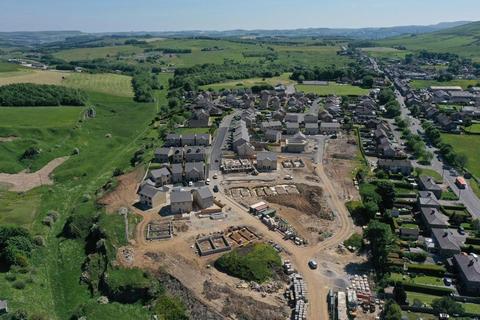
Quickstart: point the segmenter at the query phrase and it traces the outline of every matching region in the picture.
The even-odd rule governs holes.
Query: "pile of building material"
[[[294,273],[290,275],[290,286],[286,293],[286,295],[290,303],[293,307],[292,319],[299,320],[306,319],[307,314],[308,292],[304,281],[302,276],[298,273]]]
[[[290,275],[296,272],[292,265],[290,261],[291,260],[285,260],[283,264],[283,267],[285,274]]]
[[[346,300],[346,296],[345,292],[341,291],[337,293],[337,319],[340,320],[348,320],[347,305]]]

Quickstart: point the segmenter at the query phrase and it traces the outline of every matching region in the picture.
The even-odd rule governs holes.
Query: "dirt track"
[[[22,172],[15,174],[0,173],[0,183],[5,184],[9,191],[22,192],[28,191],[42,185],[52,185],[54,181],[50,179],[51,173],[59,166],[65,162],[69,157],[60,157],[62,158],[57,158],[51,161],[41,169],[36,172],[32,173]]]

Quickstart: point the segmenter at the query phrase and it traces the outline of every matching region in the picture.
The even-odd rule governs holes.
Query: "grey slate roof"
[[[172,191],[170,196],[171,202],[171,203],[186,202],[193,201],[193,198],[191,192],[185,191]]]
[[[193,171],[203,172],[204,170],[204,163],[202,162],[188,162],[186,163],[185,164],[185,172],[187,173]]]
[[[197,189],[195,191],[201,199],[207,199],[213,197],[213,195],[209,188],[205,186]]]
[[[420,180],[426,190],[434,191],[435,190],[440,190],[441,192],[441,187],[437,185],[434,181],[432,177],[426,176],[420,176]]]
[[[169,170],[165,167],[161,167],[163,168],[152,170],[150,173],[150,174],[152,177],[152,178],[156,179],[161,177],[170,175],[170,174]]]
[[[149,184],[143,184],[140,188],[138,194],[141,195],[151,198],[152,198],[160,191],[157,189],[153,186]]]
[[[181,174],[183,173],[183,169],[182,164],[176,163],[174,164],[172,164],[171,168],[172,174]]]
[[[474,282],[480,282],[480,262],[476,259],[474,257],[461,254],[454,255],[454,259],[460,270],[459,271],[464,274],[465,278],[469,281]]]
[[[456,235],[456,231],[452,229],[436,228],[432,229],[432,235],[435,239],[439,247],[444,250],[456,250],[460,251],[461,249],[462,242],[460,238]]]
[[[277,154],[272,152],[264,151],[257,153],[257,161],[267,160],[276,161],[277,159]]]
[[[430,225],[442,225],[446,227],[450,226],[449,225],[448,221],[449,219],[446,215],[442,214],[438,209],[434,208],[421,207],[421,212],[422,216],[426,222]]]

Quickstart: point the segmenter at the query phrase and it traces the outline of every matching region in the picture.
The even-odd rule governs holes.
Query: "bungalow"
[[[431,232],[433,228],[448,228],[449,226],[449,218],[445,215],[440,212],[437,208],[425,207],[420,208],[420,213],[421,219],[426,228],[429,232]]]
[[[293,135],[299,132],[300,128],[299,123],[295,122],[287,122],[286,125],[286,133],[289,135]]]
[[[394,173],[401,173],[405,175],[410,175],[413,169],[413,167],[410,161],[408,160],[401,160],[383,159],[379,159],[377,163],[378,168],[379,168],[387,172]]]
[[[169,163],[170,161],[170,159],[173,153],[173,151],[171,147],[164,147],[160,148],[157,148],[155,151],[154,156],[155,162],[162,163]]]
[[[465,236],[460,235],[457,230],[453,229],[434,228],[432,231],[432,238],[435,244],[436,249],[441,256],[448,258],[460,253],[463,245],[465,241]]]
[[[214,205],[214,197],[212,193],[209,188],[206,186],[194,190],[193,192],[193,196],[194,200],[198,207],[202,209],[208,208]]]
[[[166,202],[166,191],[158,189],[148,183],[144,183],[140,188],[138,192],[139,200],[142,205],[150,208],[154,208],[160,206]]]
[[[442,194],[442,190],[441,187],[436,184],[432,177],[428,176],[420,176],[418,180],[420,190],[432,192],[438,199],[440,199]]]
[[[304,131],[306,135],[317,135],[319,131],[318,123],[316,122],[314,123],[305,123],[305,131]]]
[[[197,181],[204,180],[205,178],[205,167],[203,162],[187,162],[185,165],[185,179],[188,181]]]
[[[205,161],[206,157],[205,147],[186,147],[185,150],[185,161],[188,162],[201,162]]]
[[[169,170],[165,167],[163,167],[159,169],[152,170],[149,175],[149,179],[154,183],[155,187],[158,187],[166,185],[171,183],[171,174]]]
[[[340,123],[334,122],[321,122],[320,127],[320,133],[323,134],[335,134],[339,132],[340,132],[341,127]]]
[[[257,169],[260,171],[267,171],[276,170],[277,168],[277,156],[275,153],[266,151],[264,152],[258,152],[257,155]]]
[[[193,201],[192,193],[188,191],[180,190],[175,190],[171,192],[170,197],[171,211],[173,214],[177,214],[188,213],[192,211]]]
[[[172,183],[179,183],[183,181],[183,167],[181,163],[175,163],[171,165],[171,179]]]
[[[461,287],[465,293],[474,296],[480,296],[480,263],[478,258],[470,255],[460,254],[456,254],[453,258],[453,264],[456,269],[459,276],[460,284]]]

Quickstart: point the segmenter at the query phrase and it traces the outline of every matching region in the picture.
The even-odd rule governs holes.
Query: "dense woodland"
[[[82,91],[77,89],[68,88],[61,86],[49,85],[27,84],[13,84],[0,87],[0,106],[58,106],[62,105],[67,106],[84,106],[87,100],[86,94]]]

